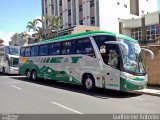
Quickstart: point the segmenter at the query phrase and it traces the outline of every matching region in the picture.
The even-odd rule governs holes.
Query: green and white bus
[[[84,85],[87,90],[93,90],[94,87],[110,89],[116,90],[125,91],[137,90],[146,88],[148,79],[143,60],[143,51],[146,51],[150,53],[152,58],[154,57],[152,52],[149,50],[140,48],[138,41],[134,39],[127,36],[110,32],[102,31],[90,31],[71,35],[62,36],[48,40],[46,40],[36,43],[30,45],[25,47],[21,47],[20,54],[20,64],[19,73],[22,75],[26,75],[27,79],[35,80],[39,78],[47,79],[62,82],[80,85]]]

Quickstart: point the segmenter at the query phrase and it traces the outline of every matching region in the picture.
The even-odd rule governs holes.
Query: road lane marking
[[[14,85],[12,85],[12,87],[17,89],[20,90],[22,89]]]
[[[65,106],[55,102],[51,102],[54,104],[61,107],[71,111],[74,112],[78,114],[84,114],[78,111]]]
[[[146,99],[138,98],[132,98],[134,99],[144,101]]]

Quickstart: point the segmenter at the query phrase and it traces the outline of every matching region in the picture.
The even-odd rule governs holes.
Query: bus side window
[[[40,56],[44,56],[48,55],[49,45],[47,44],[43,45],[41,45],[39,49],[39,54]]]
[[[25,48],[21,48],[20,52],[20,56],[24,57],[25,55]]]
[[[5,46],[5,53],[8,54],[10,53],[8,45],[6,48]]]
[[[60,51],[61,43],[57,42],[58,43],[53,43],[49,45],[49,55],[60,55]]]
[[[89,38],[85,38],[77,40],[76,45],[76,54],[83,54],[93,57],[95,57],[95,55],[93,47],[91,42]]]
[[[107,64],[112,67],[117,68],[119,69],[120,65],[119,54],[118,50],[118,46],[116,45],[107,45],[107,53],[108,57]]]
[[[30,47],[27,47],[25,50],[25,57],[29,57],[31,52],[30,49]]]
[[[107,35],[102,35],[98,36],[95,36],[93,37],[100,51],[100,47],[105,45],[105,42],[110,41],[116,41],[116,37],[115,36]]]
[[[75,52],[75,44],[74,43],[76,42],[72,41],[64,41],[66,42],[62,42],[62,44],[61,51],[62,49],[61,53],[62,55],[69,54],[74,54]]]
[[[39,48],[39,46],[33,46],[31,49],[31,56],[38,56]]]

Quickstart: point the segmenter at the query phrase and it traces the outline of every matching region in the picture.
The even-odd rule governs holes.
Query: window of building
[[[27,47],[25,50],[25,56],[28,57],[29,57],[31,53],[30,48],[31,47]]]
[[[68,16],[72,15],[71,14],[71,10],[68,10]]]
[[[61,54],[64,55],[71,54],[75,54],[75,41],[64,41],[66,42],[62,42],[62,48],[61,46],[62,50],[61,48]]]
[[[82,5],[79,5],[79,12],[83,11],[83,9]]]
[[[95,17],[92,17],[91,20],[91,25],[95,25]]]
[[[62,6],[62,0],[59,1],[59,6]]]
[[[83,20],[80,20],[79,23],[81,25],[83,25]]]
[[[70,27],[73,25],[69,24],[67,25]]]
[[[124,4],[124,7],[127,8],[127,6],[128,5]]]
[[[131,29],[131,37],[137,40],[140,40],[141,42],[142,38],[142,28],[140,27],[141,28],[137,28]]]
[[[48,13],[48,9],[46,7],[45,11],[47,15]]]
[[[49,49],[48,44],[44,44],[46,45],[41,45],[39,49],[39,54],[40,56],[44,56],[48,55],[48,47]]]
[[[54,6],[55,5],[51,4],[52,13],[54,13]]]
[[[94,0],[91,0],[90,3],[90,7],[94,7]]]
[[[160,25],[158,24],[154,24],[156,25],[152,25],[146,26],[146,38],[148,41],[151,40],[155,40],[160,34]]]
[[[54,43],[50,44],[49,49],[49,55],[60,55],[60,53],[61,43],[57,42],[59,43]]]
[[[39,48],[39,46],[35,46],[31,47],[31,56],[38,56]]]
[[[80,39],[76,41],[76,54],[83,54],[93,57],[95,57],[95,55],[93,47],[91,42],[89,38],[82,38],[84,39]]]

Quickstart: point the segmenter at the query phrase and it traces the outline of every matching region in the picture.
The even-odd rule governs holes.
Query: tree
[[[56,36],[54,32],[53,31],[57,32],[55,33],[57,34],[59,27],[60,29],[61,24],[61,20],[59,16],[48,16],[47,19],[49,22],[50,34],[51,32],[50,37],[52,37]]]
[[[38,37],[40,40],[44,38],[44,34],[43,36],[45,30],[44,29],[43,27],[37,27],[37,30],[36,30]]]
[[[43,27],[39,27],[39,25],[38,27],[39,23],[42,23],[42,20],[40,19],[34,19],[33,21],[29,21],[27,24],[26,29],[27,27],[28,31],[33,30],[34,33],[33,36],[32,40],[35,40],[35,42],[41,40],[43,37],[42,38],[44,31]],[[37,41],[37,39],[38,39],[38,40]]]
[[[40,19],[33,19],[35,20],[31,21],[28,22],[26,27],[30,33],[31,28],[35,33],[37,30],[39,22],[43,23],[42,22]]]
[[[61,24],[61,20],[59,16],[49,16],[48,18],[50,25],[49,23],[49,27],[53,28],[51,29],[54,30],[58,30],[60,28]]]
[[[5,40],[0,39],[0,46],[2,46],[4,41]]]

